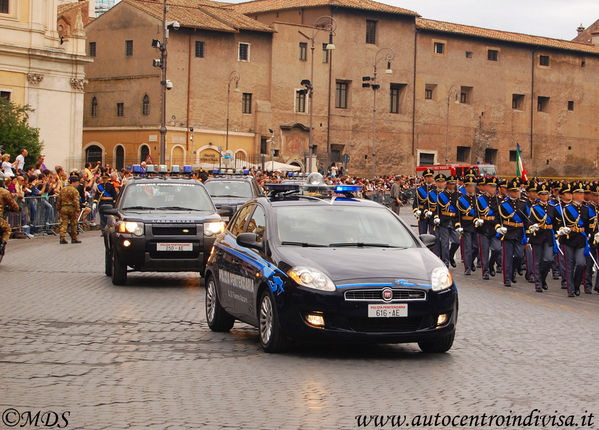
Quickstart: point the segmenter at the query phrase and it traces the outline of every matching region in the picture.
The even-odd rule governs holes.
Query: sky
[[[379,0],[380,2],[408,9],[417,12],[424,18],[433,19],[500,30],[517,32],[561,39],[570,40],[577,36],[576,29],[581,23],[587,27],[599,19],[599,0],[497,0],[493,1],[485,0]],[[244,0],[227,0],[233,3],[238,3]]]

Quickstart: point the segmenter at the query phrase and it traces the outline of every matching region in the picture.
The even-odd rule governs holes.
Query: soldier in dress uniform
[[[78,189],[80,179],[78,175],[71,175],[69,179],[69,185],[63,188],[60,192],[57,198],[56,205],[61,217],[61,221],[59,233],[60,238],[59,243],[62,244],[67,244],[66,237],[67,229],[70,225],[71,243],[81,243],[77,237],[77,222],[80,209],[80,195]]]
[[[488,177],[478,184],[481,191],[477,198],[476,202],[478,217],[474,222],[478,230],[479,244],[479,252],[482,269],[482,280],[488,280],[490,275],[495,277],[495,264],[501,256],[501,242],[496,233],[495,228],[497,221],[499,203],[496,195],[497,179],[493,177]]]
[[[11,226],[4,218],[5,211],[12,211],[17,212],[20,210],[19,206],[14,200],[12,195],[4,186],[5,175],[0,171],[0,263],[4,255],[8,239],[9,239],[11,231]]]
[[[474,259],[476,246],[475,247],[476,237],[476,233],[474,225],[474,220],[478,215],[476,211],[476,178],[472,175],[465,178],[464,182],[466,190],[466,195],[458,196],[457,203],[458,219],[455,225],[456,231],[460,234],[461,238],[462,255],[465,271],[465,275],[471,275],[471,272],[475,271]]]
[[[564,254],[565,266],[566,284],[568,292],[568,297],[572,297],[580,295],[580,289],[586,264],[586,256],[590,252],[586,232],[588,228],[589,220],[588,208],[583,204],[584,198],[584,186],[582,183],[564,184],[561,192],[564,198],[561,205],[558,208],[560,215],[557,220],[558,225],[560,226],[557,232],[562,250]],[[570,199],[570,203],[565,203]]]
[[[590,243],[592,243],[591,250],[596,261],[599,262],[599,184],[595,183],[591,185],[591,189],[592,193],[591,200],[593,202],[597,216],[595,223],[595,229],[593,235],[589,239]],[[599,272],[597,272],[594,285],[594,290],[599,293]]]
[[[448,189],[448,182],[444,174],[438,174],[435,179],[437,183],[437,211],[434,217],[434,223],[436,226],[435,232],[438,239],[440,255],[439,256],[447,267],[453,260],[452,267],[455,267],[455,262],[450,254],[450,241],[452,237],[452,232],[455,233],[454,226],[456,217],[455,196],[455,191],[453,192]],[[455,182],[453,182],[453,188],[455,188]],[[455,253],[455,249],[452,251]]]
[[[548,203],[549,199],[550,188],[548,184],[541,184],[535,187],[538,195],[538,201],[530,208],[530,225],[528,229],[529,241],[532,247],[532,255],[534,270],[535,291],[542,292],[548,288],[546,281],[547,276],[554,262],[554,255],[559,251],[556,243],[554,226],[556,220],[559,215],[556,209]]]
[[[549,183],[551,191],[548,204],[555,209],[559,206],[560,202],[560,193],[561,185],[559,181],[550,181]],[[555,253],[553,263],[551,268],[553,279],[557,280],[561,278],[564,286],[565,286],[565,274],[562,276],[560,268],[560,259],[562,259],[560,253]]]
[[[442,258],[441,231],[439,227],[441,221],[439,217],[438,197],[438,193],[444,191],[446,186],[446,179],[445,175],[441,173],[434,177],[435,181],[435,189],[429,191],[429,196],[430,206],[434,208],[434,211],[432,219],[433,227],[433,233],[437,239],[433,251],[441,260]]]
[[[532,206],[536,205],[538,198],[538,184],[534,181],[529,181],[526,187],[526,195],[523,195],[522,198],[524,205],[526,209],[525,213],[530,219],[531,210]],[[534,277],[536,272],[535,271],[532,246],[529,244],[527,244],[524,249],[525,256],[526,272],[525,279],[530,283],[535,283]]]
[[[453,217],[449,216],[452,220],[450,221],[448,226],[449,244],[448,260],[451,266],[455,268],[456,267],[455,256],[456,251],[460,248],[460,239],[455,227],[455,221],[457,217],[457,198],[461,195],[457,189],[457,177],[454,175],[447,177],[445,194],[452,203],[449,208],[449,213],[453,212],[454,213]]]
[[[589,215],[589,222],[586,230],[587,238],[589,245],[589,255],[586,256],[586,265],[584,277],[584,292],[591,295],[593,286],[593,271],[597,253],[597,244],[594,239],[597,230],[598,212],[598,207],[593,197],[593,193],[596,189],[595,185],[591,183],[584,184],[584,203],[587,207]]]
[[[103,236],[106,225],[107,217],[104,212],[105,210],[113,207],[117,197],[117,192],[108,175],[103,173],[102,178],[102,182],[97,185],[97,189],[95,194],[94,201],[98,206],[100,216],[101,228],[101,233]]]
[[[507,190],[508,188],[509,197],[499,204],[499,209],[500,221],[496,225],[496,232],[502,237],[503,251],[503,278],[505,287],[511,287],[511,283],[516,283],[516,271],[522,262],[524,256],[523,247],[526,243],[526,239],[525,232],[528,220],[525,213],[526,208],[520,199],[521,183],[517,177],[508,182]]]
[[[424,172],[423,176],[425,182],[416,190],[416,194],[413,203],[413,212],[418,221],[419,234],[433,234],[433,230],[434,226],[433,221],[436,208],[435,204],[431,203],[430,192],[435,189],[434,180],[434,171],[429,168]]]

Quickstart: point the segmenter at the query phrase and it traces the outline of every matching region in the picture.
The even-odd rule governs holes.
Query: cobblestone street
[[[2,295],[0,302],[0,380],[2,409],[70,411],[68,428],[103,429],[136,428],[180,428],[319,429],[356,428],[356,414],[506,414],[511,411],[525,415],[537,407],[544,413],[582,414],[586,411],[599,415],[597,372],[599,320],[599,294],[568,299],[556,280],[550,282],[549,291],[538,295],[522,277],[512,289],[503,288],[500,275],[484,283],[478,271],[468,279],[453,269],[460,292],[460,316],[454,349],[444,355],[423,355],[416,345],[346,346],[295,345],[284,355],[263,354],[254,329],[238,322],[230,334],[210,333],[204,317],[204,287],[197,274],[131,274],[126,287],[115,287],[103,272],[103,242],[96,231],[82,234],[83,245],[59,245],[56,238],[10,241],[0,269]]]

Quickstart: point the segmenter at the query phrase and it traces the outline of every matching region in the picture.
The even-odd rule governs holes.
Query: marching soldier
[[[474,258],[474,253],[476,238],[476,233],[473,219],[477,218],[476,205],[476,180],[474,176],[469,176],[464,180],[466,192],[466,196],[458,196],[457,201],[458,219],[455,225],[457,231],[461,236],[461,245],[465,271],[464,275],[471,275],[471,272],[475,271]]]
[[[524,255],[522,245],[526,245],[526,240],[525,231],[527,219],[524,211],[526,210],[523,203],[520,199],[521,184],[518,178],[511,179],[507,186],[509,197],[499,205],[500,222],[495,225],[496,232],[502,237],[503,253],[503,278],[505,287],[511,287],[511,283],[516,283],[516,271],[522,262]]]
[[[593,270],[596,259],[597,251],[597,244],[595,241],[594,237],[597,231],[598,210],[593,193],[596,189],[596,185],[590,184],[585,184],[584,199],[585,199],[584,203],[586,206],[589,213],[589,221],[586,232],[589,245],[589,255],[586,256],[586,262],[587,262],[584,275],[584,292],[591,295],[593,286]]]
[[[424,234],[428,233],[433,234],[433,219],[436,208],[435,203],[431,203],[430,192],[435,189],[434,180],[434,171],[430,168],[425,171],[423,175],[425,182],[417,189],[413,204],[413,212],[418,221],[419,234]]]
[[[526,215],[530,218],[531,210],[532,206],[536,205],[538,198],[538,186],[536,182],[530,181],[526,188],[526,196],[523,196],[522,199],[526,209],[525,211]],[[530,283],[536,283],[534,278],[535,274],[534,260],[533,255],[532,246],[526,245],[524,249],[525,254],[526,272],[525,279]]]
[[[556,181],[552,181],[550,184],[551,192],[548,204],[553,207],[556,211],[560,203],[560,194],[561,186],[560,182]],[[566,274],[562,275],[560,259],[561,259],[560,253],[556,253],[554,256],[554,260],[551,268],[552,274],[554,280],[562,279],[562,288],[565,288],[565,275]]]
[[[5,253],[6,246],[11,232],[11,225],[4,219],[5,207],[6,207],[8,211],[18,212],[20,209],[18,204],[16,203],[11,194],[4,186],[5,175],[0,171],[0,262],[1,262]]]
[[[597,215],[595,222],[595,228],[594,233],[589,239],[592,243],[591,251],[595,260],[599,262],[599,221],[599,184],[593,184],[591,189],[592,191],[591,201],[592,201],[595,207],[595,211]],[[599,293],[599,271],[595,279],[594,290]]]
[[[441,210],[441,225],[443,225],[444,217],[448,218],[447,228],[447,232],[449,240],[448,261],[451,266],[455,268],[456,267],[455,256],[455,252],[460,248],[460,239],[455,227],[455,221],[457,217],[457,198],[461,195],[457,189],[457,177],[453,175],[448,177],[446,182],[445,197],[439,197],[439,202],[445,202],[445,198],[446,196],[450,203],[446,210]],[[444,211],[448,214],[443,214]]]
[[[101,226],[101,234],[103,237],[106,224],[107,220],[107,216],[104,214],[104,210],[113,207],[117,197],[117,192],[114,186],[110,180],[110,177],[106,174],[102,174],[102,182],[98,184],[94,199],[94,203],[98,204]]]
[[[501,254],[501,242],[497,236],[495,230],[496,220],[498,212],[498,202],[496,194],[497,178],[486,178],[478,184],[482,192],[477,198],[476,203],[478,218],[473,221],[478,230],[479,242],[479,253],[481,261],[482,271],[482,280],[488,280],[490,275],[495,277],[495,264],[498,260]]]
[[[528,230],[529,236],[529,241],[532,247],[532,257],[534,268],[534,272],[535,292],[541,292],[548,289],[546,281],[547,276],[554,262],[554,256],[558,251],[555,235],[554,227],[555,221],[559,215],[556,209],[548,203],[550,190],[548,184],[542,184],[537,186],[538,200],[530,209],[530,225]]]
[[[574,297],[580,295],[580,288],[586,264],[586,256],[589,252],[586,232],[588,228],[589,220],[588,208],[583,205],[584,197],[584,187],[582,183],[576,183],[572,184],[564,184],[561,191],[564,201],[558,208],[560,215],[556,221],[560,227],[557,232],[564,256],[565,276],[568,293],[568,297]],[[571,203],[566,203],[569,199]]]
[[[437,187],[436,192],[437,202],[436,207],[437,211],[434,216],[435,234],[438,239],[439,258],[448,266],[450,261],[449,252],[450,232],[451,226],[455,221],[455,203],[447,189],[447,182],[444,174],[440,174],[435,177]]]
[[[59,234],[60,238],[59,244],[67,244],[66,237],[67,229],[70,225],[71,243],[82,243],[77,237],[77,222],[80,209],[80,197],[78,189],[80,179],[78,175],[72,175],[69,179],[70,184],[62,189],[59,194],[56,203],[56,205],[61,217],[61,222]]]

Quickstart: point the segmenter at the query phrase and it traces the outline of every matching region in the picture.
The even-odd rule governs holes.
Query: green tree
[[[22,106],[13,103],[9,100],[4,98],[0,98],[0,149],[2,154],[7,153],[11,155],[11,163],[20,152],[20,150],[27,149],[28,153],[26,160],[25,166],[31,166],[35,163],[43,148],[43,144],[40,140],[39,135],[39,129],[31,127],[28,123],[29,119],[29,113],[34,110],[28,105]]]

